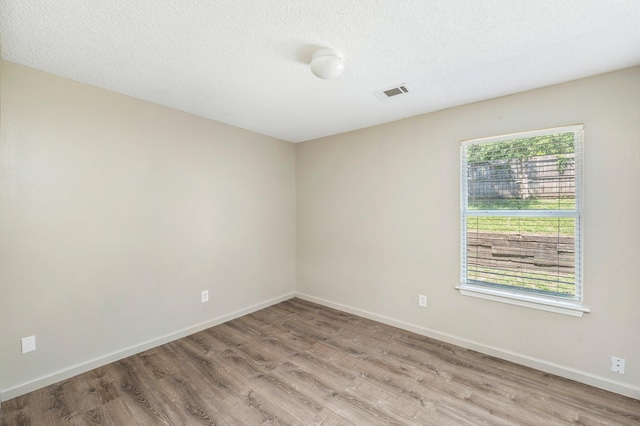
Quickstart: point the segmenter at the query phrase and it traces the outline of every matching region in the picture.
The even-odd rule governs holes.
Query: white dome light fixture
[[[338,50],[330,48],[324,48],[313,53],[310,67],[314,75],[322,79],[328,79],[326,80],[334,79],[341,75],[344,69],[344,61],[342,55]]]

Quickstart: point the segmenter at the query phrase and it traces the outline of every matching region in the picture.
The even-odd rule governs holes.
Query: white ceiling
[[[298,142],[338,133],[640,64],[640,0],[193,0],[0,0],[0,32],[3,59],[289,141]],[[321,47],[339,48],[345,56],[346,69],[336,81],[321,80],[312,75],[308,65],[313,51]],[[372,93],[405,82],[412,94],[382,101]]]

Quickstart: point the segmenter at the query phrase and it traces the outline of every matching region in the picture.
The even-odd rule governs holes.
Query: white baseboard
[[[43,387],[47,386],[119,360],[170,342],[206,329],[257,311],[295,297],[295,293],[289,293],[261,303],[250,306],[199,324],[179,330],[163,336],[146,341],[142,343],[106,354],[102,356],[69,366],[33,380],[7,389],[0,390],[0,402],[14,398]]]
[[[419,326],[364,310],[339,303],[302,293],[297,292],[296,297],[325,306],[356,315],[375,321],[458,346],[522,365],[599,388],[633,398],[640,399],[640,387],[612,380],[583,371],[544,360],[496,347],[487,345],[471,340]]]

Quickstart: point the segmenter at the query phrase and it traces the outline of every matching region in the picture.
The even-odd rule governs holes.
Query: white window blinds
[[[582,179],[582,154],[583,134],[582,125],[504,136],[466,141],[461,145],[461,218],[462,222],[461,251],[462,262],[461,273],[462,288],[483,287],[508,293],[534,294],[538,297],[570,299],[576,301],[582,301],[581,253]]]

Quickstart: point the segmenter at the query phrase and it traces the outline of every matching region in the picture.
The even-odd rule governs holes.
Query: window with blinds
[[[583,129],[581,125],[526,133],[466,141],[461,144],[461,259],[461,289],[477,288],[490,289],[496,294],[501,293],[577,302],[582,302],[581,255],[582,163]]]

